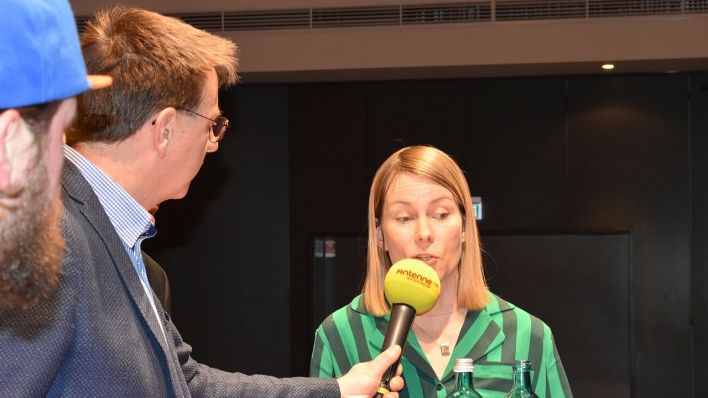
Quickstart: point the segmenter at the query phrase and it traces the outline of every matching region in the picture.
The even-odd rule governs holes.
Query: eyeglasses
[[[211,129],[211,133],[209,138],[212,143],[217,143],[224,137],[225,133],[229,126],[229,121],[226,117],[220,116],[215,119],[210,118],[188,109],[178,109],[184,111],[203,118],[208,120],[212,122]]]

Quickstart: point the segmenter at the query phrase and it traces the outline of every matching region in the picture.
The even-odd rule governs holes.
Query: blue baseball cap
[[[81,51],[73,13],[67,0],[3,0],[0,14],[0,109],[15,108],[45,103],[75,96],[91,88],[102,88],[111,84],[111,78],[107,76],[88,76]]]

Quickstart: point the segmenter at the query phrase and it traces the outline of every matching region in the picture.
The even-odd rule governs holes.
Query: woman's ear
[[[377,246],[382,249],[386,251],[388,251],[387,250],[383,234],[382,229],[380,225],[377,220],[376,233]]]

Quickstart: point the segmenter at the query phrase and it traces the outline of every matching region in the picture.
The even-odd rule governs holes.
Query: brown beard
[[[30,168],[27,184],[19,195],[17,208],[7,209],[6,219],[0,221],[0,310],[30,308],[53,292],[58,282],[65,249],[65,242],[61,233],[61,220],[62,204],[57,192],[48,192],[48,174],[43,162],[39,160]]]

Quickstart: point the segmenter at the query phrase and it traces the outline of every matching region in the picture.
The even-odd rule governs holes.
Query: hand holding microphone
[[[381,351],[384,352],[392,346],[397,345],[404,349],[407,336],[412,324],[415,315],[426,312],[434,306],[440,293],[440,281],[435,271],[424,262],[414,259],[405,259],[397,262],[389,269],[384,281],[384,292],[387,300],[391,305],[391,316]],[[400,362],[400,355],[398,359],[384,374],[378,392],[375,396],[380,398],[391,390],[389,384]]]
[[[343,398],[370,398],[377,390],[381,382],[382,375],[400,358],[401,350],[400,346],[395,346],[383,352],[371,361],[362,362],[355,365],[343,376],[337,379],[340,389],[340,396]],[[397,376],[393,378],[390,383],[392,392],[386,395],[386,398],[397,398],[399,394],[395,391],[400,391],[405,385],[398,371]]]
[[[406,338],[416,313],[425,313],[434,306],[440,293],[440,281],[435,271],[423,262],[415,259],[405,259],[395,263],[389,270],[384,281],[384,292],[387,300],[391,305],[391,316],[380,355],[370,361],[357,364],[346,374],[337,380],[339,384],[342,397],[351,398],[362,398],[369,397],[376,392],[375,398],[386,396],[398,397],[397,391],[403,389],[403,381],[400,377],[396,377],[402,353],[405,346]]]

